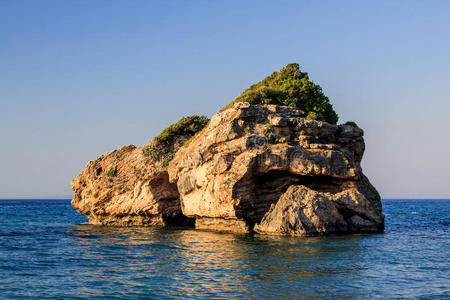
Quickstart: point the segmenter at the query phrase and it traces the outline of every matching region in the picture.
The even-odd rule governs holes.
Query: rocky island
[[[336,125],[338,117],[321,88],[310,80],[307,73],[301,72],[298,64],[289,64],[248,89],[210,119],[200,116],[186,117],[166,129],[147,144],[141,147],[130,145],[103,155],[91,162],[71,183],[75,193],[71,205],[79,212],[86,215],[91,224],[122,226],[152,225],[157,226],[192,225],[196,228],[231,232],[299,236],[319,235],[335,233],[383,232],[384,218],[379,194],[363,173],[360,164],[365,148],[362,129],[353,122]]]

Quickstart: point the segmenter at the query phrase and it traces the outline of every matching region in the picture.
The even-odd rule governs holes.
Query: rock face
[[[175,154],[183,145],[206,125],[209,119],[203,116],[191,116],[183,118],[166,128],[147,145],[137,148],[132,145],[107,153],[88,163],[86,167],[72,182],[74,197],[71,203],[76,210],[88,217],[89,223],[96,224],[121,226],[150,225],[164,226],[169,225],[185,225],[193,222],[182,214],[177,186],[168,180],[167,166]]]
[[[363,130],[353,124],[335,125],[320,121],[306,119],[303,111],[284,106],[237,103],[233,107],[214,116],[208,125],[187,146],[180,149],[169,165],[168,171],[171,184],[176,185],[180,196],[182,213],[189,218],[195,218],[196,228],[228,231],[300,236],[333,233],[364,232],[381,232],[384,228],[384,217],[381,211],[380,196],[362,172],[360,164],[364,150]]]
[[[90,224],[95,224],[121,226],[152,225],[164,226],[172,224],[189,224],[189,219],[182,215],[177,187],[175,183],[169,183],[167,170],[164,166],[164,161],[155,160],[147,153],[146,149],[158,149],[155,141],[145,146],[137,148],[132,145],[107,153],[88,163],[86,167],[72,182],[72,187],[74,191],[74,197],[71,204],[77,211],[87,216]],[[182,146],[191,135],[179,137],[172,145],[177,149]]]
[[[271,205],[270,209],[264,216],[260,223],[255,225],[254,229],[256,232],[279,235],[289,235],[298,236],[324,234],[328,233],[361,232],[376,232],[380,231],[383,220],[379,212],[375,210],[364,195],[355,189],[350,189],[336,194],[319,192],[302,185],[292,185],[288,189],[279,199],[277,202]]]

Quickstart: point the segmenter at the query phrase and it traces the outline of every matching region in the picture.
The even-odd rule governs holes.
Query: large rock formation
[[[353,232],[381,232],[384,227],[384,217],[381,211],[380,196],[362,173],[360,163],[364,150],[363,131],[354,124],[335,125],[320,121],[305,119],[303,111],[291,107],[271,105],[251,105],[247,103],[235,103],[233,107],[214,116],[207,127],[186,147],[180,149],[169,166],[170,182],[177,185],[181,201],[181,208],[184,215],[196,219],[196,228],[242,232],[255,232],[267,234],[300,235]]]
[[[352,122],[336,126],[338,116],[320,86],[309,80],[308,74],[300,71],[298,64],[290,64],[250,87],[212,118],[207,126],[208,118],[195,116],[184,118],[167,128],[144,147],[127,146],[106,154],[91,162],[71,183],[75,193],[72,206],[88,217],[90,223],[120,226],[186,224],[195,219],[195,228],[239,232],[300,236],[332,233],[381,232],[385,228],[380,196],[362,172],[360,164],[364,150],[363,130]]]

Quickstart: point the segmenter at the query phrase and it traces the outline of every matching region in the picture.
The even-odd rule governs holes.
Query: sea
[[[42,200],[0,200],[0,299],[187,299],[231,299],[405,299],[450,299],[450,200],[383,200],[386,228],[383,234],[340,235],[320,237],[280,237],[244,234],[233,234],[194,230],[190,228],[108,227],[88,225],[86,217],[77,213],[70,205],[70,200]]]

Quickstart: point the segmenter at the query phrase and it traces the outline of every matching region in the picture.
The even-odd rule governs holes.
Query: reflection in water
[[[187,229],[165,229],[146,227],[134,227],[128,228],[83,225],[72,227],[69,231],[73,243],[78,252],[81,265],[87,267],[76,270],[78,276],[86,282],[98,287],[109,285],[133,286],[126,292],[138,294],[168,295],[173,293],[190,297],[207,296],[219,296],[223,297],[241,295],[264,297],[269,291],[272,296],[296,295],[306,297],[320,294],[327,295],[327,290],[320,291],[309,288],[319,281],[325,281],[329,287],[335,285],[334,292],[342,285],[352,286],[360,275],[358,265],[361,236],[323,237],[297,238],[227,234]],[[104,289],[87,289],[83,284],[78,291],[83,295],[104,295]],[[298,286],[303,286],[302,290],[298,290]]]

